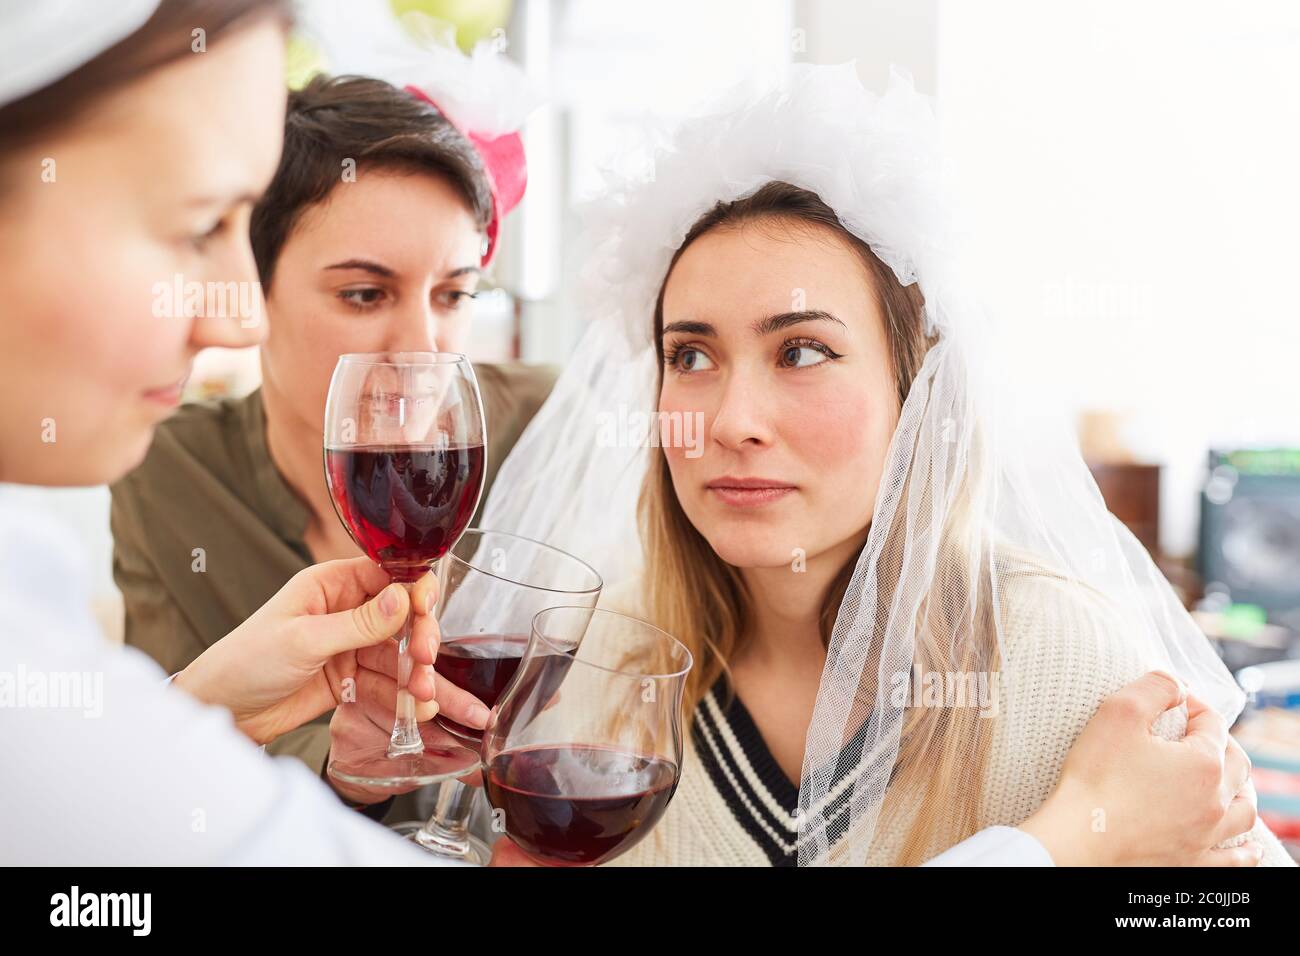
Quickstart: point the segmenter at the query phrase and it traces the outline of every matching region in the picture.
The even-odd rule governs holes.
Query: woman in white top
[[[249,209],[277,166],[284,116],[284,4],[249,1],[85,4],[84,19],[49,21],[45,5],[7,6],[3,26],[3,225],[4,285],[13,295],[0,328],[4,373],[0,478],[9,484],[86,485],[112,481],[139,461],[157,423],[176,405],[190,360],[200,347],[254,345],[264,329],[236,318],[193,318],[154,311],[155,282],[255,282],[247,234]],[[0,862],[16,863],[419,863],[431,860],[351,810],[295,761],[270,761],[257,746],[337,706],[350,678],[366,711],[392,710],[396,685],[362,665],[386,654],[408,607],[406,592],[366,559],[327,562],[302,572],[252,618],[174,678],[177,690],[143,653],[106,646],[88,613],[75,544],[57,539],[0,485],[0,728],[7,780],[0,803],[7,831]],[[434,621],[420,615],[413,647],[422,664],[410,684],[425,720],[432,716]],[[203,54],[191,50],[195,27],[205,28]],[[417,606],[432,593],[428,580],[413,592]]]
[[[32,485],[88,485],[114,480],[140,460],[158,421],[176,404],[190,360],[201,347],[253,345],[263,329],[232,319],[156,313],[154,291],[159,282],[254,282],[256,275],[247,239],[248,211],[276,167],[283,120],[284,5],[256,0],[124,0],[116,5],[63,3],[50,21],[47,5],[7,6],[0,34],[0,166],[0,280],[7,298],[1,330],[0,481]],[[355,677],[360,706],[376,715],[370,731],[335,744],[355,747],[384,737],[395,694],[391,646],[384,646],[408,609],[405,594],[365,560],[329,562],[300,573],[261,610],[176,677],[173,687],[144,655],[105,645],[87,611],[75,544],[57,540],[0,487],[0,745],[9,785],[0,789],[0,811],[8,832],[0,862],[53,864],[298,863],[426,863],[432,860],[351,812],[299,763],[268,759],[256,746],[338,704],[345,678]],[[1129,860],[1253,865],[1257,848],[1208,849],[1225,835],[1248,830],[1255,818],[1247,762],[1210,713],[1176,746],[1150,737],[1149,719],[1179,699],[1174,682],[1152,677],[1115,696],[1078,740],[1056,792],[1022,829],[993,828],[949,852],[942,861],[1052,863],[1076,860],[1072,822],[1101,802],[1118,821],[1160,801],[1164,812],[1130,835]],[[431,664],[437,624],[421,614],[413,643],[420,665],[410,684],[426,720],[435,710]],[[439,703],[456,720],[470,720],[468,704],[438,686]],[[427,581],[413,592],[417,613],[431,594]]]

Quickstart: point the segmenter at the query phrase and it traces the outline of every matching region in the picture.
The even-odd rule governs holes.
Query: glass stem
[[[396,715],[387,755],[392,758],[423,752],[424,746],[416,718],[415,699],[407,688],[414,667],[409,648],[412,632],[413,615],[409,610],[399,637],[397,677],[397,704]],[[410,598],[413,585],[406,582],[405,587]],[[413,608],[413,596],[409,602]]]
[[[477,790],[453,778],[439,785],[435,807],[429,819],[415,837],[416,842],[428,849],[446,856],[458,857],[468,855],[471,850],[468,832],[468,824]]]

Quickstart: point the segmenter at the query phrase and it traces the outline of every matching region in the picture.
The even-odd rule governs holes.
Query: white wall
[[[856,59],[858,73],[867,89],[883,90],[888,80],[890,64],[894,64],[912,74],[918,91],[933,95],[937,90],[937,23],[939,0],[794,0],[794,29],[803,31],[807,51],[796,55],[796,59],[808,62],[834,64]]]
[[[1300,5],[1287,2],[1094,1],[1077,4],[984,0],[977,4],[953,1],[939,7],[938,90],[948,155],[962,167],[967,204],[981,233],[991,303],[1022,344],[1020,373],[1071,412],[1093,407],[1129,413],[1128,440],[1144,459],[1166,465],[1161,530],[1167,550],[1183,553],[1195,546],[1196,498],[1205,452],[1212,444],[1300,444],[1300,316],[1294,292],[1300,241]]]

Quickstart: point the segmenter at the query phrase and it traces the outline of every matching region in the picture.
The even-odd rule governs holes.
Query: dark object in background
[[[1089,463],[1089,468],[1107,507],[1138,539],[1156,561],[1160,559],[1159,534],[1160,466],[1134,463],[1098,463]]]
[[[1300,630],[1300,449],[1211,451],[1206,481],[1202,492],[1199,567],[1206,593],[1220,592],[1234,604],[1253,604],[1265,610],[1270,619]]]
[[[1090,460],[1088,466],[1107,507],[1134,535],[1146,549],[1185,607],[1191,608],[1202,595],[1200,576],[1184,561],[1164,554],[1160,546],[1159,524],[1160,504],[1161,465],[1130,462]]]

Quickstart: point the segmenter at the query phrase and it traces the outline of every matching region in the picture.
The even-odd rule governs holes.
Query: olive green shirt
[[[256,611],[296,573],[313,562],[304,540],[310,511],[281,476],[269,455],[260,389],[243,398],[185,405],[159,428],[143,464],[112,486],[111,524],[114,541],[113,573],[125,603],[125,642],[146,652],[169,673],[176,673]],[[549,393],[557,375],[555,367],[512,363],[475,365],[484,406],[488,441],[485,485],[479,512],[503,460]],[[297,756],[319,773],[329,752],[328,714],[271,742],[267,752]]]

